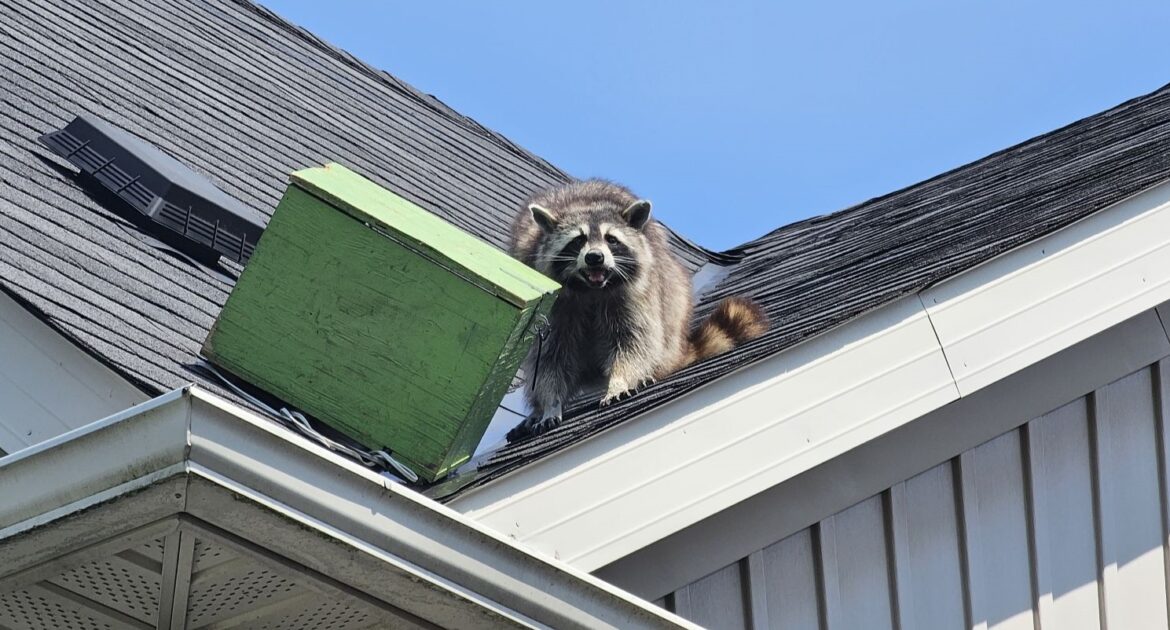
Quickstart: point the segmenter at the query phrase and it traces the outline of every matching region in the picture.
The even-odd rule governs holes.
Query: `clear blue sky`
[[[484,2],[480,1],[260,0],[276,12],[372,64],[394,74],[579,177],[603,176],[625,183],[654,202],[657,216],[702,245],[722,250],[800,218],[837,210],[913,183],[1170,83],[1170,0],[1099,1],[1057,0],[901,0],[841,2],[731,1]]]

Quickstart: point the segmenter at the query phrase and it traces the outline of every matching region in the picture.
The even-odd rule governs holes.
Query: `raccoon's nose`
[[[604,260],[604,256],[601,252],[597,251],[590,251],[585,254],[584,259],[587,265],[597,265],[601,264]]]

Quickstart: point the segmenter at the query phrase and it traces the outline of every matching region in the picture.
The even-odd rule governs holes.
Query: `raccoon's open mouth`
[[[581,271],[581,276],[589,287],[594,288],[603,288],[613,273],[607,269],[586,269]]]

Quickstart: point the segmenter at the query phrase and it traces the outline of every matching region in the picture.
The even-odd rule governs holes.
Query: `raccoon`
[[[693,362],[718,354],[763,333],[769,324],[761,309],[752,300],[728,297],[693,331],[689,330],[693,307],[691,276],[669,249],[666,230],[651,217],[651,203],[634,195],[628,188],[605,180],[594,179],[574,182],[535,194],[524,205],[512,225],[510,254],[561,283],[563,289],[550,314],[547,336],[534,346],[525,360],[526,394],[533,413],[508,433],[508,441],[544,432],[560,424],[564,405],[573,395],[592,387],[605,388],[601,404],[606,405]]]

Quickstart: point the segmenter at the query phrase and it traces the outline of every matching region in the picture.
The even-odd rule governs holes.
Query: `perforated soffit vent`
[[[360,598],[347,588],[323,582],[247,542],[224,537],[189,521],[168,520],[88,549],[60,557],[44,567],[40,581],[14,579],[15,588],[0,590],[0,628],[19,630],[144,630],[160,628],[193,630],[233,628],[259,630],[370,630],[403,626],[399,617]]]
[[[208,180],[157,148],[124,130],[92,116],[80,114],[62,130],[46,133],[39,140],[51,150],[64,158],[120,199],[155,223],[183,237],[184,245],[205,258],[223,256],[244,264],[250,257],[264,226],[263,216],[220,190]]]

